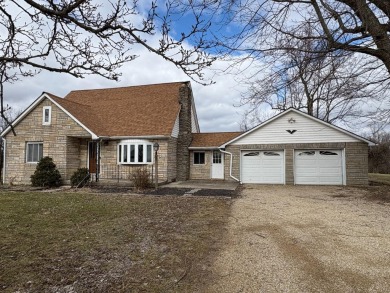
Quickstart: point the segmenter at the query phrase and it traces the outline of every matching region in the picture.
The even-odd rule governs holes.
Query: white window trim
[[[117,164],[128,165],[150,165],[154,163],[154,158],[153,143],[144,141],[121,141],[117,146]],[[138,147],[139,145],[143,145],[143,160],[142,162],[138,161]],[[134,144],[134,162],[130,162],[130,146]],[[147,146],[149,145],[151,149],[151,162],[147,162]],[[124,146],[127,146],[127,162],[123,162]],[[121,155],[119,150],[121,147]]]
[[[28,164],[36,164],[38,163],[40,159],[37,161],[28,161],[28,146],[31,145],[37,144],[42,145],[42,157],[44,157],[43,152],[43,142],[39,141],[40,142],[27,142],[25,148],[25,162]]]
[[[51,106],[45,106],[44,105],[43,110],[42,125],[51,125],[51,118],[52,110]],[[49,121],[45,121],[45,114],[46,110],[49,110]]]

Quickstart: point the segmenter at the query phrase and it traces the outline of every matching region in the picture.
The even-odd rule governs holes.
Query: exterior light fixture
[[[287,121],[291,124],[292,124],[296,122],[295,119],[291,118]]]

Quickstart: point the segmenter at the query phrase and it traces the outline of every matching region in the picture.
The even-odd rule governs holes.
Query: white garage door
[[[295,167],[295,184],[331,185],[343,185],[342,150],[296,150],[294,163]]]
[[[284,184],[284,151],[243,151],[242,154],[241,169],[242,167],[241,177],[243,183],[256,183],[279,184]]]

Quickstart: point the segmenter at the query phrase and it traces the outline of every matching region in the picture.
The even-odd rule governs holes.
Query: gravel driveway
[[[390,292],[390,205],[367,200],[363,198],[369,191],[365,189],[341,187],[277,186],[247,186],[243,191],[241,198],[235,200],[225,242],[213,268],[217,280],[208,288],[209,292]]]

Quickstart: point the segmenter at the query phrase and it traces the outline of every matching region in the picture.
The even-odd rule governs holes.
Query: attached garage
[[[343,157],[342,159],[343,151],[341,150],[295,150],[294,160],[295,184],[320,185],[343,185]]]
[[[239,181],[243,183],[324,185],[368,185],[368,147],[374,144],[370,141],[358,135],[291,108],[275,116],[270,119],[223,144],[218,147],[225,155],[225,179]]]
[[[241,160],[242,164],[241,168],[242,172],[242,183],[252,183],[275,184],[284,184],[284,151],[270,151],[252,150],[250,151],[242,151],[242,158]]]

